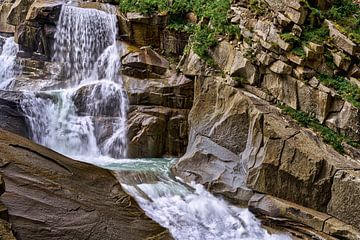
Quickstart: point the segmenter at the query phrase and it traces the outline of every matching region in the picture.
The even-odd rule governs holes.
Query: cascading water
[[[117,16],[93,9],[85,9],[64,5],[61,12],[55,36],[54,56],[52,60],[61,64],[67,88],[47,91],[35,95],[30,92],[22,102],[22,107],[27,114],[32,131],[33,139],[39,143],[65,154],[82,160],[91,157],[98,157],[109,155],[119,158],[126,156],[126,122],[127,100],[119,72],[120,64],[119,47],[116,42],[117,26]]]
[[[10,37],[6,39],[4,44],[0,53],[0,89],[6,89],[11,88],[15,75],[16,57],[17,54],[19,49],[18,45],[16,44],[13,37]]]
[[[199,185],[188,186],[180,181],[172,177],[169,171],[171,161],[167,160],[135,159],[114,159],[108,156],[119,158],[126,156],[126,123],[127,99],[122,80],[118,72],[120,65],[119,47],[116,43],[116,16],[93,9],[85,9],[64,5],[61,12],[55,37],[54,56],[53,60],[61,64],[66,88],[49,90],[35,93],[27,92],[21,104],[24,111],[27,115],[34,141],[79,160],[90,162],[113,170],[130,171],[130,175],[118,174],[119,180],[126,191],[136,198],[140,205],[150,217],[165,227],[169,229],[175,239],[213,240],[232,239],[289,239],[286,235],[269,235],[251,213],[247,210],[228,205],[225,201],[216,198]],[[147,180],[150,173],[151,182]]]
[[[284,234],[278,234],[270,235],[261,227],[261,223],[246,209],[236,207],[230,205],[224,201],[217,198],[205,190],[204,187],[198,184],[192,184],[188,186],[177,179],[173,178],[169,170],[173,161],[165,159],[139,159],[120,162],[106,163],[102,163],[103,166],[114,170],[120,170],[117,175],[124,189],[137,199],[140,205],[150,217],[168,229],[174,238],[180,240],[238,240],[242,239],[253,240],[289,240],[290,237]],[[133,174],[125,174],[130,171]]]

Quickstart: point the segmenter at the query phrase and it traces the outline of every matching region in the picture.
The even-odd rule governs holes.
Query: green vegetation
[[[292,49],[292,53],[302,58],[305,58],[306,55],[304,49],[301,47],[296,47]]]
[[[127,12],[139,12],[145,14],[150,14],[163,12],[167,12],[169,15],[169,28],[182,31],[187,32],[192,36],[191,38],[194,52],[204,59],[209,59],[207,50],[217,44],[217,37],[220,35],[228,35],[233,36],[237,34],[238,29],[231,25],[227,17],[227,13],[230,8],[231,0],[214,0],[210,1],[206,0],[173,0],[171,5],[168,0],[120,0],[119,4],[122,11]],[[199,20],[200,24],[186,22],[186,13],[193,12]]]
[[[305,28],[301,37],[301,42],[305,43],[312,42],[320,44],[324,43],[324,41],[326,41],[329,36],[329,31],[328,27],[323,24],[319,27],[309,27]]]
[[[261,0],[250,0],[249,3],[249,7],[255,14],[259,16],[262,15],[266,14],[268,6],[267,8],[267,5]]]
[[[354,41],[360,45],[360,8],[358,4],[353,0],[334,0],[330,9],[322,11],[311,6],[307,0],[302,0],[307,6],[309,8],[310,12],[308,19],[310,29],[316,29],[320,26],[324,19],[329,19],[336,23],[338,29]]]
[[[324,16],[329,19],[333,20],[337,25],[339,30],[345,34],[358,44],[360,44],[360,9],[359,5],[352,0],[334,0],[332,7],[328,10],[324,12]]]
[[[360,88],[348,81],[343,77],[339,76],[335,76],[333,77],[324,75],[320,75],[319,79],[321,83],[325,84],[324,85],[334,89],[339,93],[339,95],[354,105],[355,107],[360,108]]]
[[[287,42],[292,43],[295,45],[299,43],[300,42],[300,38],[296,36],[292,33],[283,33],[280,35],[281,39],[282,39]]]
[[[329,128],[323,125],[316,119],[312,117],[308,114],[301,111],[296,110],[290,107],[283,105],[277,105],[285,113],[291,117],[304,127],[311,128],[316,132],[323,138],[324,142],[330,145],[337,151],[342,154],[346,153],[341,143],[345,142],[350,145],[354,147],[359,147],[359,143],[353,141],[347,137],[341,134],[337,133]]]

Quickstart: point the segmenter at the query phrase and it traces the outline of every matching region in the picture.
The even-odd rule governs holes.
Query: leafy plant
[[[239,33],[239,29],[231,25],[227,17],[227,13],[231,5],[231,0],[214,0],[210,1],[206,0],[173,0],[169,5],[167,0],[120,0],[120,9],[125,12],[139,12],[145,14],[152,14],[160,12],[168,12],[169,16],[169,28],[178,31],[186,32],[192,35],[192,42],[195,53],[204,59],[208,58],[207,50],[217,44],[217,36],[222,35],[237,36]],[[199,21],[199,23],[189,23],[186,19],[186,13],[193,12]]]
[[[285,113],[298,122],[301,126],[313,129],[316,132],[323,138],[324,142],[330,145],[337,151],[342,154],[346,153],[345,152],[342,143],[345,142],[354,147],[359,147],[359,143],[352,140],[344,135],[337,133],[331,129],[326,126],[322,125],[317,119],[312,117],[308,114],[304,112],[300,111],[284,105],[277,105]]]
[[[341,76],[335,76],[333,77],[325,75],[320,75],[319,79],[321,83],[325,84],[324,85],[334,89],[339,93],[339,95],[354,105],[355,107],[360,108],[360,88],[350,82],[343,77]]]

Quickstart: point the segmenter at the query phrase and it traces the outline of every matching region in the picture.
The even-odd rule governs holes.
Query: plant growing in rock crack
[[[228,17],[228,11],[231,5],[231,0],[215,0],[211,1],[203,0],[175,0],[171,1],[163,0],[145,0],[141,1],[135,0],[120,0],[119,5],[121,10],[125,12],[139,12],[145,14],[153,14],[163,12],[167,12],[169,15],[169,28],[179,31],[187,32],[192,35],[191,42],[193,46],[194,52],[204,59],[208,59],[208,49],[216,45],[217,43],[217,37],[220,35],[228,35],[233,37],[237,37],[240,31],[230,23]],[[199,21],[196,23],[192,23],[186,20],[186,13],[193,12]]]
[[[301,126],[312,129],[316,132],[323,138],[324,142],[330,145],[337,151],[342,154],[346,153],[345,152],[343,145],[344,142],[354,147],[359,148],[359,143],[352,140],[344,135],[338,133],[327,127],[323,125],[315,118],[306,113],[281,104],[276,105],[281,109],[283,113],[285,113],[298,122]]]

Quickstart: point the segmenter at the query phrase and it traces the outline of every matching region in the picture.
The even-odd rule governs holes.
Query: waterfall
[[[127,133],[126,126],[127,98],[122,79],[119,74],[121,46],[117,45],[116,39],[117,29],[117,20],[115,15],[94,9],[86,9],[65,5],[62,8],[55,36],[54,53],[53,60],[61,65],[66,87],[62,89],[54,89],[35,94],[27,92],[27,96],[22,102],[22,107],[28,118],[28,122],[32,130],[32,137],[34,141],[67,155],[82,160],[105,156],[120,158],[126,156]]]
[[[16,60],[16,56],[18,52],[19,48],[17,44],[15,42],[13,37],[10,37],[6,39],[1,52],[1,48],[0,51],[0,89],[6,89],[11,88],[14,79],[16,75],[15,72]]]

